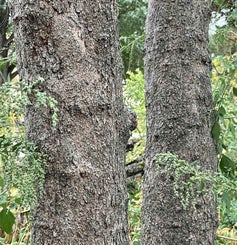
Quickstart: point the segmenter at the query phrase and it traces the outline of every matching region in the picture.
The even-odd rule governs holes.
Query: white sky
[[[209,26],[209,35],[211,35],[215,34],[217,27],[221,27],[227,24],[226,18],[225,15],[222,15],[218,13],[213,12],[212,14],[212,18],[211,22]]]

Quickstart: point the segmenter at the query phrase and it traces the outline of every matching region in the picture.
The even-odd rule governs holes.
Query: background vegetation
[[[24,108],[30,101],[27,94],[34,92],[38,94],[39,106],[48,106],[56,109],[56,103],[33,87],[18,81],[17,75],[14,47],[12,40],[11,24],[9,22],[6,32],[6,37],[10,43],[8,47],[1,47],[0,64],[1,77],[4,83],[0,88],[0,244],[29,244],[30,224],[30,212],[37,202],[36,193],[42,187],[45,165],[45,157],[37,153],[37,148],[25,139]],[[218,145],[219,161],[218,170],[221,175],[236,186],[237,152],[237,135],[236,131],[237,125],[237,34],[237,7],[235,1],[227,0],[217,0],[212,2],[213,15],[210,36],[210,47],[213,63],[211,75],[213,87],[213,97],[215,104],[216,122],[212,130],[213,136]],[[127,167],[134,166],[139,167],[137,174],[128,176],[129,204],[129,227],[131,244],[140,244],[141,204],[142,197],[141,192],[141,187],[144,162],[145,140],[145,109],[143,63],[144,43],[144,32],[147,4],[146,0],[118,0],[118,6],[121,49],[124,65],[124,78],[126,82],[124,89],[125,102],[130,109],[136,112],[138,119],[138,126],[129,141],[127,156]],[[218,244],[237,244],[237,192],[232,189],[218,188],[218,211],[219,217]],[[0,15],[5,9],[5,1],[1,1]],[[8,75],[2,76],[7,69]]]

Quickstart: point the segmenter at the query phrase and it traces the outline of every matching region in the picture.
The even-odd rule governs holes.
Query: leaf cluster
[[[157,154],[155,162],[157,167],[157,175],[163,169],[168,179],[172,176],[173,182],[173,188],[175,195],[179,198],[184,209],[186,209],[191,205],[195,208],[199,197],[211,194],[218,194],[220,197],[224,193],[232,193],[237,195],[237,180],[232,180],[226,177],[218,171],[218,173],[214,173],[207,171],[202,170],[200,165],[195,162],[189,163],[184,160],[181,160],[177,155],[169,153],[160,153],[162,154]]]
[[[124,67],[124,77],[126,77],[128,71],[136,72],[134,71],[138,68],[143,69],[143,55],[145,35],[145,22],[147,10],[147,0],[118,0],[118,10],[119,30],[120,42],[123,61]]]
[[[29,208],[34,209],[37,204],[37,199],[42,192],[46,167],[46,162],[47,156],[45,156],[38,151],[37,146],[28,141],[25,134],[24,117],[24,108],[29,105],[32,105],[32,98],[34,98],[33,104],[37,110],[43,107],[49,108],[52,112],[52,125],[55,127],[57,123],[57,115],[58,109],[56,100],[40,90],[38,86],[45,82],[41,77],[29,85],[28,83],[15,79],[11,81],[10,74],[0,88],[0,218],[0,228],[7,233],[11,233],[16,219],[16,213]]]

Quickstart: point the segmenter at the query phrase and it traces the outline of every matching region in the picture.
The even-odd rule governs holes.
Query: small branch
[[[28,212],[30,212],[30,209],[27,209],[20,212],[20,214],[30,213]]]
[[[134,170],[134,168],[132,171],[128,170],[126,171],[127,177],[128,178],[139,174],[143,175],[144,173],[144,172],[143,168],[139,169]]]
[[[133,176],[140,174],[143,175],[144,173],[144,163],[142,158],[138,159],[134,161],[133,161],[125,166],[127,178]]]
[[[226,236],[217,235],[217,237],[221,238],[232,241],[237,241],[237,239],[235,238],[226,237]]]
[[[126,167],[129,167],[131,165],[138,164],[144,161],[144,157],[142,156],[126,164]]]
[[[8,68],[8,73],[10,73],[15,69],[16,65],[15,64],[11,64]]]
[[[14,33],[10,34],[12,35],[7,39],[5,46],[9,49],[10,46],[14,39]]]
[[[16,71],[12,73],[11,72],[10,78],[11,80],[15,78],[18,74],[18,70]]]
[[[126,152],[132,151],[133,150],[135,145],[139,140],[137,139],[129,139],[127,144],[126,147]]]

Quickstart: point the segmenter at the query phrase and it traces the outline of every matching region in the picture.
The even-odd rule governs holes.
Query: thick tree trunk
[[[175,195],[173,189],[173,181],[160,172],[156,172],[155,155],[170,152],[189,162],[197,161],[202,167],[203,171],[208,170],[215,172],[217,165],[216,148],[211,135],[211,130],[213,122],[213,107],[211,86],[209,76],[211,64],[208,51],[208,27],[210,18],[209,1],[203,0],[181,0],[177,1],[161,0],[151,0],[149,3],[146,30],[147,35],[146,40],[145,72],[146,88],[147,128],[147,139],[145,172],[143,192],[142,223],[142,245],[158,244],[162,245],[175,244],[200,245],[215,244],[215,230],[217,226],[216,203],[214,196],[200,197],[195,210],[190,206],[187,210],[183,209],[179,200]]]
[[[30,83],[36,80],[40,76],[46,80],[38,87],[57,100],[59,111],[58,115],[59,119],[56,129],[52,128],[51,111],[45,108],[36,109],[34,103],[26,109],[26,128],[28,138],[39,146],[40,151],[48,155],[48,166],[44,188],[44,192],[33,219],[31,244],[36,245],[68,244],[77,245],[128,244],[127,223],[127,196],[125,184],[124,156],[128,135],[128,118],[123,106],[121,84],[122,80],[121,71],[118,38],[116,27],[115,0],[46,1],[16,0],[12,2],[12,9],[19,69],[21,78]]]

